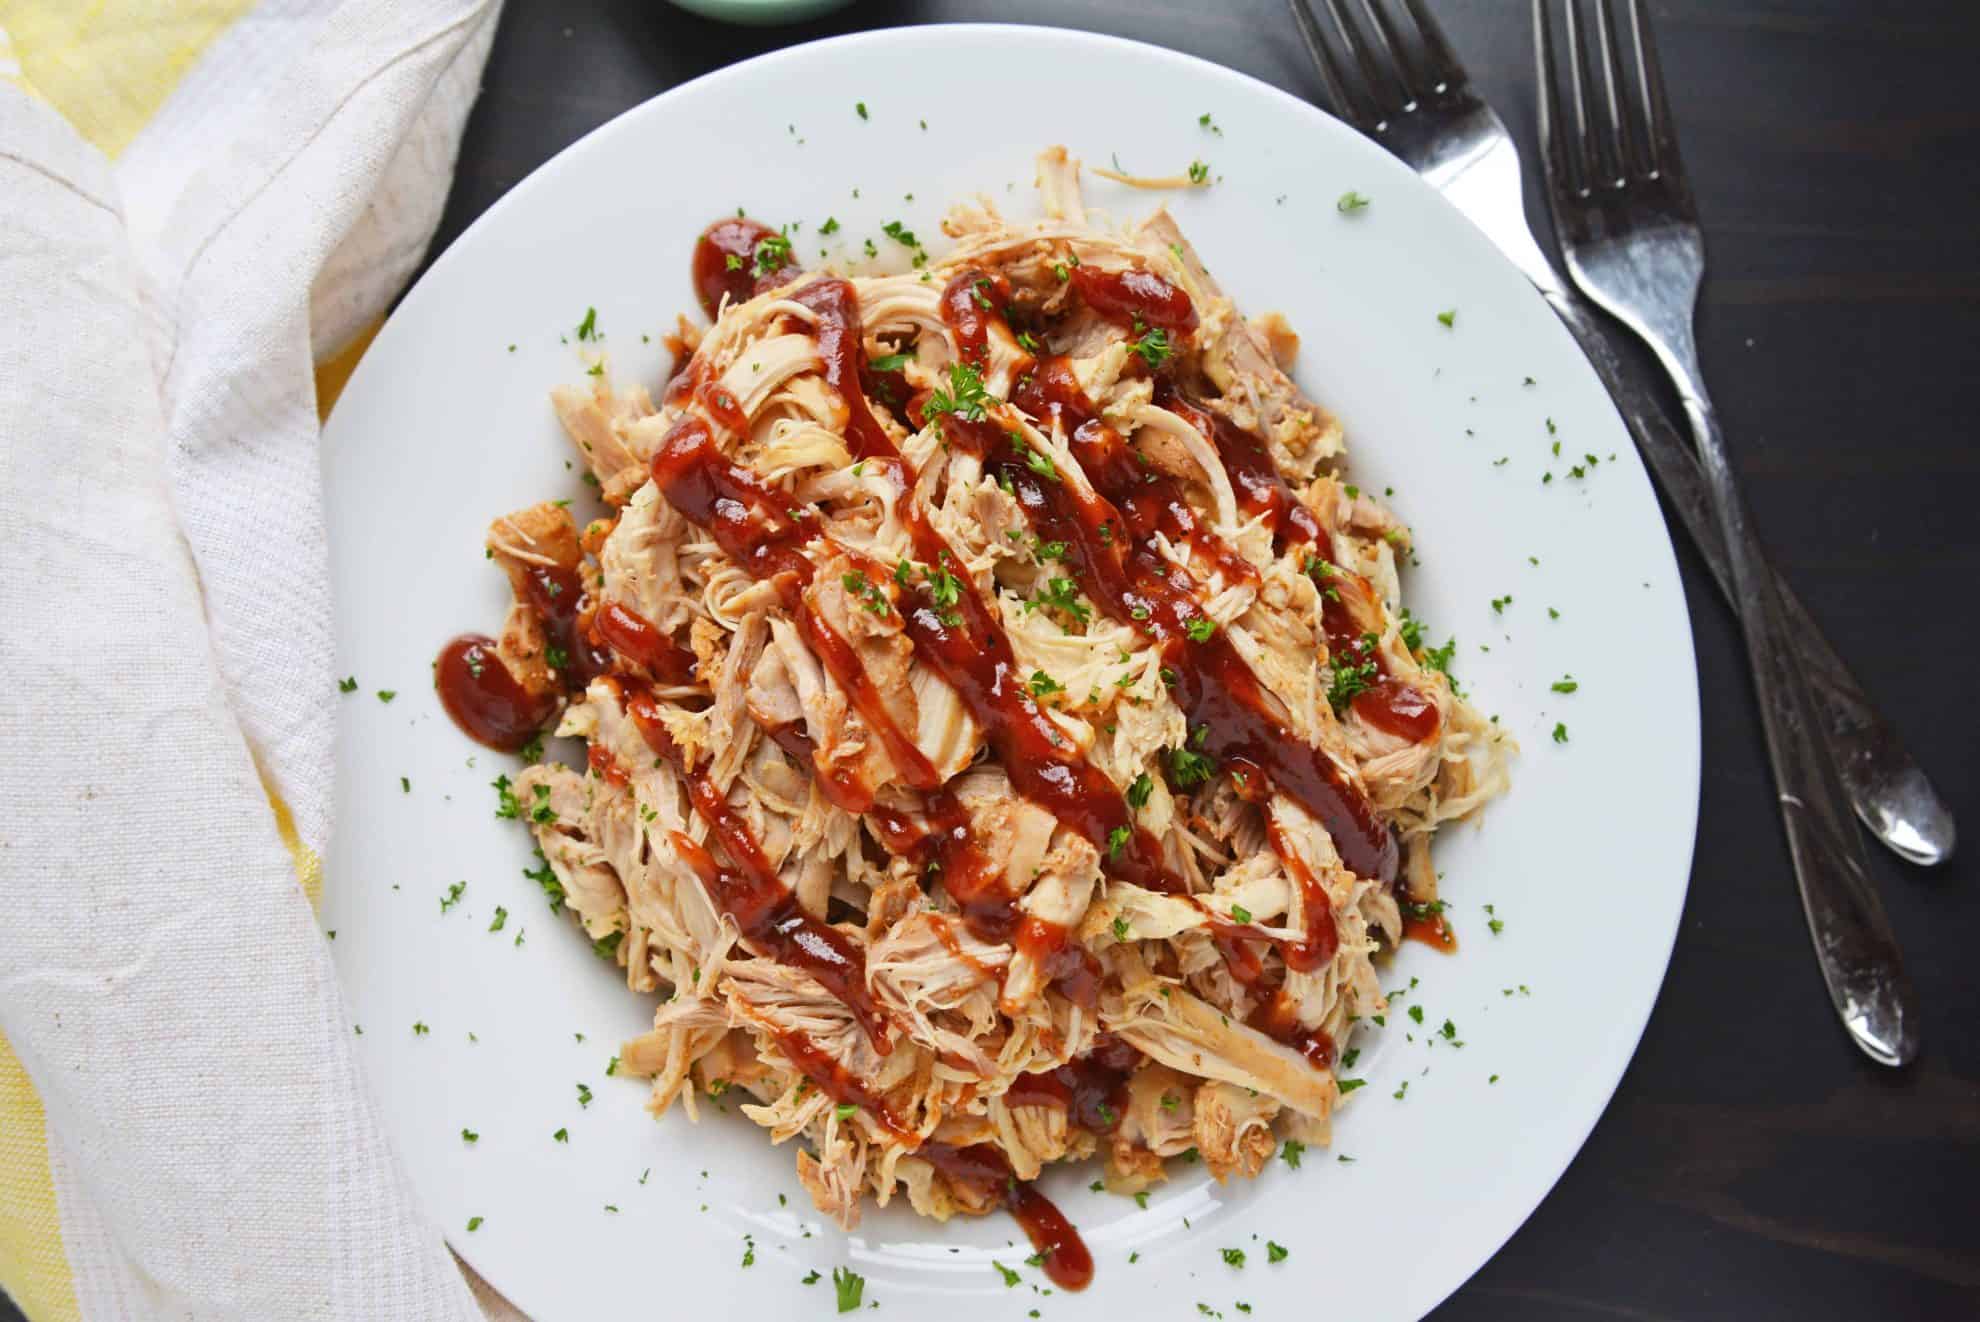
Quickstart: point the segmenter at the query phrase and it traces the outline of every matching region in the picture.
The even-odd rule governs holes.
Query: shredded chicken
[[[1043,219],[1017,224],[982,200],[950,213],[951,253],[902,275],[800,273],[768,234],[710,304],[720,317],[673,340],[690,358],[661,401],[602,372],[551,401],[610,514],[579,532],[560,501],[498,519],[487,546],[516,592],[494,659],[588,751],[581,766],[532,765],[502,791],[542,851],[534,876],[637,991],[660,996],[652,1030],[621,1049],[620,1071],[651,1080],[654,1113],[729,1093],[774,1142],[798,1139],[797,1176],[820,1210],[846,1227],[900,1190],[924,1216],[986,1213],[1019,1181],[1053,1163],[1103,1155],[1108,1189],[1136,1193],[1185,1156],[1221,1179],[1257,1174],[1284,1134],[1322,1143],[1345,1097],[1332,1066],[1385,1004],[1374,965],[1413,924],[1441,924],[1431,837],[1506,789],[1510,740],[1463,697],[1400,596],[1412,533],[1382,502],[1346,483],[1340,424],[1290,379],[1299,339],[1282,315],[1241,317],[1165,211],[1124,232],[1088,213],[1076,160],[1054,147],[1037,164]],[[541,579],[552,572],[581,599],[547,604]],[[1137,187],[1202,185],[1202,177],[1152,180],[1094,171]]]

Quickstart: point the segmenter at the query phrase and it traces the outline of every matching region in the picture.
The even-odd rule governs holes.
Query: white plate
[[[1131,1310],[1310,1313],[1366,1319],[1419,1316],[1459,1284],[1509,1236],[1558,1177],[1612,1094],[1657,993],[1682,906],[1694,831],[1699,762],[1695,678],[1684,599],[1651,488],[1608,399],[1540,298],[1459,215],[1394,159],[1304,103],[1222,68],[1144,45],[1048,29],[936,26],[837,39],[756,59],[674,90],[598,129],[514,189],[433,265],[369,350],[329,424],[324,449],[341,663],[360,691],[341,700],[338,813],[323,906],[373,1086],[419,1193],[468,1261],[539,1322],[618,1315],[831,1316],[833,1267],[851,1265],[887,1313],[939,1307],[950,1317],[1115,1317]],[[651,1014],[525,879],[525,831],[493,817],[492,777],[516,765],[455,732],[432,695],[428,665],[445,638],[498,625],[507,587],[479,550],[490,517],[553,494],[586,500],[544,395],[583,376],[568,335],[594,305],[619,378],[658,381],[673,313],[692,307],[686,263],[697,230],[739,206],[772,223],[803,220],[799,257],[816,265],[821,241],[853,252],[895,218],[929,239],[948,200],[978,191],[1028,214],[1034,150],[1056,141],[1089,161],[1164,174],[1207,160],[1215,187],[1162,199],[1089,178],[1089,202],[1129,220],[1165,199],[1241,309],[1285,311],[1305,339],[1296,376],[1344,419],[1358,482],[1393,496],[1421,543],[1405,596],[1437,639],[1456,632],[1461,680],[1522,742],[1512,793],[1475,829],[1451,829],[1437,855],[1463,951],[1403,950],[1384,985],[1420,984],[1360,1046],[1363,1089],[1337,1119],[1334,1148],[1228,1189],[1186,1169],[1146,1205],[1087,1191],[1087,1168],[1055,1174],[1045,1186],[1086,1234],[1098,1271],[1084,1295],[1037,1295],[1038,1271],[1007,1289],[990,1260],[1018,1267],[1029,1250],[1008,1219],[923,1223],[898,1204],[847,1236],[821,1223],[792,1176],[792,1157],[737,1114],[651,1119],[640,1082],[604,1075],[609,1057]],[[1335,209],[1350,188],[1373,200],[1356,216]],[[443,890],[464,879],[463,899],[443,914]],[[1292,1252],[1269,1265],[1268,1237]]]

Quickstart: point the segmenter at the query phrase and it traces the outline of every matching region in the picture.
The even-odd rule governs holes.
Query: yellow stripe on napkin
[[[320,422],[327,421],[331,410],[361,358],[384,324],[381,318],[359,333],[349,344],[316,366],[315,372],[317,407]]]
[[[6,29],[23,81],[50,103],[91,143],[113,159],[131,142],[177,86],[181,78],[215,38],[254,6],[254,0],[39,0],[0,0],[0,28]]]
[[[4,1036],[0,1034],[0,1283],[27,1317],[38,1322],[78,1322],[80,1317],[71,1273],[59,1232],[59,1219],[47,1152],[44,1110],[25,1071]]]

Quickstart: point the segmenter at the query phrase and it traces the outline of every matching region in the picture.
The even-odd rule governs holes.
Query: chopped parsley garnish
[[[1143,330],[1138,321],[1135,328],[1142,331],[1138,338],[1130,340],[1127,345],[1129,351],[1139,355],[1150,369],[1160,368],[1172,354],[1173,350],[1165,331],[1160,328],[1148,328]]]
[[[995,402],[985,389],[981,373],[973,364],[958,359],[949,365],[949,381],[946,388],[938,387],[923,406],[924,417],[930,419],[943,414],[950,414],[967,421],[981,421],[986,418],[988,406]]]
[[[440,902],[440,909],[443,914],[459,903],[467,884],[464,880],[452,884]]]
[[[1491,904],[1487,904],[1482,907],[1488,916],[1488,927],[1494,935],[1501,934],[1504,928],[1504,922],[1495,916],[1495,907]]]
[[[740,255],[732,253],[725,256],[725,269],[729,271],[738,271],[743,269],[746,264],[744,260]]]
[[[903,226],[898,220],[886,222],[882,227],[882,232],[897,242],[912,249],[920,247],[918,240],[914,233]]]
[[[1216,125],[1210,113],[1206,112],[1198,117],[1199,126],[1219,136],[1222,136],[1222,129]]]
[[[1206,616],[1199,616],[1190,620],[1185,627],[1186,634],[1193,642],[1207,642],[1215,635],[1218,626],[1215,621]]]
[[[1565,675],[1562,679],[1554,682],[1550,687],[1551,691],[1564,694],[1574,693],[1579,687],[1578,682],[1573,679],[1571,675]]]
[[[592,942],[592,948],[595,955],[602,959],[613,959],[624,936],[624,932],[615,930]]]
[[[792,260],[792,244],[788,235],[780,234],[766,236],[759,241],[754,252],[755,274],[760,277],[770,274],[790,264]]]
[[[857,1310],[861,1304],[865,1281],[863,1277],[849,1268],[834,1268],[832,1278],[836,1292],[837,1312],[844,1313]]]
[[[413,1032],[414,1036],[425,1036],[430,1034],[430,1029],[424,1022],[416,1021],[413,1026]]]
[[[1191,732],[1184,747],[1167,750],[1169,775],[1179,788],[1189,790],[1208,782],[1217,769],[1215,760],[1200,751],[1208,735],[1208,726],[1202,726]]]
[[[506,908],[498,905],[495,909],[493,918],[487,930],[491,932],[497,932],[503,930],[508,916]]]
[[[1132,828],[1122,825],[1114,828],[1109,832],[1108,847],[1108,858],[1116,858],[1132,838]]]
[[[534,851],[539,864],[538,868],[522,870],[526,878],[536,882],[548,898],[552,913],[562,912],[565,895],[564,889],[540,848]]]
[[[1552,732],[1551,738],[1558,744],[1566,744],[1569,740],[1567,728],[1564,723],[1557,723]]]
[[[840,581],[845,589],[861,600],[865,610],[878,616],[884,617],[891,613],[891,603],[885,591],[870,581],[863,571],[856,570],[843,574]]]
[[[1406,649],[1413,654],[1421,650],[1423,643],[1423,628],[1421,622],[1410,615],[1408,608],[1403,607],[1398,630],[1400,640]]]
[[[550,786],[540,784],[532,787],[534,803],[529,813],[529,820],[538,823],[548,823],[557,821],[558,817],[550,802]]]
[[[836,1104],[834,1110],[837,1118],[843,1120],[851,1119],[857,1112],[858,1106],[850,1101]]]
[[[858,117],[863,121],[871,119],[864,101],[858,101],[855,107]]]
[[[568,1143],[568,1132],[567,1128],[561,1127],[553,1133],[553,1141],[561,1143]]]
[[[389,704],[397,695],[395,690],[378,690],[376,696],[381,703]]]
[[[1242,905],[1233,904],[1230,909],[1230,915],[1235,922],[1242,923],[1250,923],[1252,919],[1252,913]]]
[[[1289,1168],[1296,1170],[1300,1168],[1305,1150],[1305,1145],[1296,1139],[1289,1138],[1284,1141],[1279,1155]]]
[[[1193,160],[1188,167],[1188,177],[1191,184],[1200,186],[1207,184],[1209,177],[1209,166],[1201,160]]]
[[[477,1231],[484,1222],[484,1218],[480,1215],[470,1216],[467,1222],[467,1231],[471,1233]]]
[[[1029,690],[1036,697],[1042,697],[1057,692],[1065,692],[1064,687],[1043,670],[1035,670],[1028,683]]]
[[[1351,214],[1359,212],[1369,206],[1370,199],[1356,191],[1350,190],[1341,195],[1337,201],[1337,210],[1344,214]]]
[[[1048,455],[1027,445],[1017,434],[1012,433],[1010,437],[1013,447],[1024,460],[1027,466],[1032,472],[1048,481],[1056,483],[1060,481],[1055,465]]]
[[[1447,329],[1454,328],[1455,318],[1457,314],[1455,309],[1450,309],[1437,314],[1437,321]]]
[[[1268,1240],[1266,1244],[1268,1256],[1268,1262],[1273,1263],[1284,1261],[1289,1255],[1289,1249],[1273,1241]]]
[[[833,217],[829,217],[818,228],[818,234],[823,235],[830,235],[840,230],[840,223]]]
[[[1379,672],[1379,664],[1375,658],[1368,637],[1364,636],[1345,655],[1331,659],[1331,676],[1328,693],[1330,705],[1337,714],[1345,710],[1355,697],[1371,688]]]
[[[1131,783],[1126,792],[1126,799],[1130,808],[1138,811],[1146,805],[1152,793],[1153,783],[1152,778],[1144,771]]]
[[[1440,647],[1424,649],[1423,660],[1425,665],[1442,673],[1450,680],[1455,690],[1455,678],[1451,669],[1458,640],[1454,636]]]
[[[937,566],[923,566],[922,572],[931,601],[937,608],[949,608],[958,604],[962,594],[962,581],[947,569]]]
[[[597,316],[595,307],[587,307],[586,313],[576,330],[577,338],[581,341],[592,341],[598,338],[596,326]]]
[[[1063,610],[1081,624],[1090,620],[1091,608],[1084,603],[1073,580],[1056,577],[1047,581],[1044,590],[1037,596],[1025,602],[1024,607],[1026,611],[1042,608]]]
[[[472,1144],[478,1142],[479,1135],[476,1131],[463,1127],[460,1132],[462,1140],[466,1143]]]
[[[1245,1251],[1239,1248],[1224,1248],[1219,1251],[1223,1260],[1228,1265],[1236,1269],[1242,1269],[1245,1263],[1246,1257]]]
[[[1112,921],[1111,929],[1117,941],[1125,942],[1129,937],[1130,928],[1125,918],[1117,917]]]
[[[347,694],[356,691],[358,686],[354,676],[349,676],[338,681],[339,692]]]
[[[1001,1276],[1007,1288],[1013,1288],[1020,1284],[1021,1278],[1016,1270],[1006,1267],[1000,1262],[992,1259],[992,1265]]]
[[[871,360],[869,364],[870,369],[875,372],[892,372],[899,371],[911,360],[911,356],[905,352],[899,352]]]

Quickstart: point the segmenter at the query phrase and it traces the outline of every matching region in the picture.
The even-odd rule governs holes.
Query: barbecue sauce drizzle
[[[1311,571],[1322,590],[1322,624],[1331,657],[1375,661],[1377,681],[1351,699],[1352,709],[1371,724],[1414,744],[1436,736],[1440,722],[1439,710],[1428,697],[1393,674],[1383,654],[1361,646],[1365,631],[1356,621],[1337,590],[1328,594],[1329,579],[1350,573],[1335,564],[1332,538],[1293,492],[1262,441],[1221,414],[1191,399],[1166,378],[1157,381],[1154,402],[1183,418],[1212,441],[1241,509],[1250,516],[1264,515],[1273,530],[1275,551],[1305,546],[1322,563]]]
[[[1254,568],[1204,526],[1174,480],[1145,471],[1121,437],[1097,418],[1064,358],[1024,364],[1011,403],[1042,422],[1059,419],[1094,490],[1074,490],[1031,467],[1015,435],[990,422],[943,416],[944,436],[972,452],[1017,495],[1035,529],[1068,545],[1065,568],[1088,597],[1153,638],[1202,750],[1244,784],[1252,775],[1297,799],[1326,826],[1351,870],[1387,882],[1396,875],[1395,839],[1337,765],[1300,739],[1221,631],[1199,642],[1187,630],[1202,615],[1189,574],[1161,560],[1152,540],[1158,530],[1233,577],[1256,577]],[[1064,929],[1019,912],[993,861],[970,836],[968,813],[886,709],[854,650],[804,599],[816,569],[803,548],[824,536],[819,519],[719,453],[706,423],[689,415],[668,431],[650,465],[656,487],[754,577],[770,582],[923,805],[906,813],[821,773],[821,788],[840,806],[865,815],[886,848],[938,869],[967,926],[985,940],[1016,943],[1072,1000],[1094,1005],[1098,969]],[[1071,746],[1023,684],[1009,642],[969,578],[957,576],[958,600],[941,610],[924,585],[905,589],[895,602],[916,652],[959,693],[1019,792],[1100,847],[1109,874],[1153,890],[1186,893],[1111,782]],[[760,953],[804,969],[846,1004],[881,1053],[891,1049],[885,1023],[866,990],[862,948],[804,911],[767,861],[748,824],[670,739],[646,682],[620,674],[610,680],[649,747],[674,765],[733,866],[678,832],[672,840],[716,904]],[[572,570],[531,569],[523,595],[568,659],[563,681],[580,690],[618,655],[667,685],[692,682],[694,657],[627,607],[591,605]],[[811,312],[825,377],[845,401],[851,451],[907,491],[915,477],[867,405],[869,387],[905,395],[903,378],[870,372],[862,349],[857,295],[847,281],[824,277],[790,295]],[[1278,549],[1305,543],[1330,562],[1332,542],[1278,472],[1262,442],[1158,376],[1156,400],[1209,435],[1246,513],[1269,515]],[[442,701],[464,731],[495,748],[518,749],[554,714],[556,699],[531,700],[480,636],[451,641],[435,664]],[[947,1176],[1011,1210],[1061,1289],[1084,1288],[1093,1262],[1071,1224],[992,1147],[926,1144],[919,1151]],[[1012,1084],[1012,1105],[1063,1104],[1070,1120],[1100,1134],[1117,1126],[1138,1052],[1104,1037],[1086,1057]],[[768,229],[744,218],[712,224],[696,245],[692,275],[707,312],[796,278],[795,264],[758,275],[751,262]],[[1152,272],[1073,269],[1070,276],[1089,308],[1125,326],[1188,332],[1197,322],[1188,295]],[[940,307],[966,361],[987,367],[990,328],[1010,305],[1007,281],[966,270],[945,287]],[[778,1035],[790,1060],[835,1100],[852,1102],[912,1142],[889,1106],[801,1033]],[[1354,700],[1366,720],[1408,738],[1435,734],[1436,708],[1380,667],[1378,682]],[[1276,835],[1273,842],[1304,890],[1310,933],[1281,947],[1290,968],[1316,969],[1332,958],[1336,940],[1325,890]],[[1290,997],[1275,989],[1250,1022],[1325,1068],[1334,1048],[1325,1031],[1301,1029]],[[668,403],[694,401],[727,430],[747,425],[731,397],[692,365],[668,384]],[[1255,928],[1216,918],[1216,939],[1240,982],[1259,982]],[[938,531],[903,504],[919,565],[948,568],[959,561]],[[1331,653],[1351,651],[1360,635],[1347,611],[1330,597],[1322,614]],[[800,728],[766,731],[789,755],[816,765],[815,748]],[[592,769],[617,784],[626,773],[608,757]]]
[[[1042,1268],[1057,1287],[1070,1291],[1083,1290],[1093,1280],[1092,1258],[1076,1230],[1058,1209],[1029,1182],[1017,1181],[1004,1153],[992,1144],[980,1144],[960,1147],[939,1143],[928,1143],[918,1153],[951,1182],[974,1193],[977,1202],[1005,1207],[1019,1224],[1041,1257]]]

